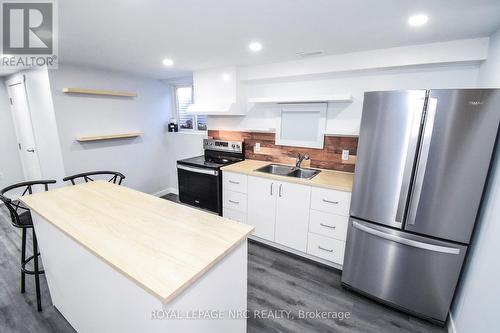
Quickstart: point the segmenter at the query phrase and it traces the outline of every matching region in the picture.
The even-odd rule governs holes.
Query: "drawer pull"
[[[327,249],[320,246],[318,246],[318,249],[328,252],[331,252],[329,253],[333,252],[333,249]]]
[[[236,184],[240,184],[240,182],[238,181],[229,180],[229,183]]]
[[[236,204],[240,204],[240,202],[238,201],[234,201],[229,199],[228,201],[231,203]]]
[[[334,204],[339,204],[339,202],[337,201],[333,201],[325,199],[323,199],[323,202]]]
[[[327,224],[321,223],[320,224],[321,226],[333,229],[336,229],[336,226],[332,226]]]

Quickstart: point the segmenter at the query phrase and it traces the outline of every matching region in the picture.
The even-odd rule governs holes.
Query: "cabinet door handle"
[[[336,201],[333,201],[325,199],[323,199],[323,202],[334,204],[338,204],[340,202]]]
[[[229,180],[229,183],[236,184],[240,184],[240,182],[231,180]]]
[[[318,249],[328,252],[331,252],[329,253],[333,252],[333,249],[327,249],[320,246],[318,246]]]
[[[271,183],[270,186],[270,195],[273,196],[273,187],[274,183]]]
[[[332,226],[327,224],[321,223],[320,224],[321,226],[333,229],[336,229],[336,226]]]
[[[229,202],[234,204],[238,204],[241,202],[238,201],[228,200]]]

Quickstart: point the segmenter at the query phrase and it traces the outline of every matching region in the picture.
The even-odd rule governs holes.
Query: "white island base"
[[[218,333],[222,332],[241,333],[246,332],[246,320],[244,316],[247,306],[247,240],[242,242],[188,287],[164,305],[160,299],[149,292],[78,243],[36,213],[32,212],[34,223],[49,289],[53,304],[73,327],[76,331],[93,333],[102,332],[163,332],[185,333],[190,332]],[[243,315],[232,317],[238,312]]]

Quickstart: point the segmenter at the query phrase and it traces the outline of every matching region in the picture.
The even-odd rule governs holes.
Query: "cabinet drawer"
[[[228,208],[242,212],[246,212],[247,208],[247,196],[248,195],[237,192],[231,191],[227,191],[227,189],[224,193],[223,203],[223,207]]]
[[[247,194],[247,176],[242,174],[227,172],[223,171],[223,190],[233,191]]]
[[[245,212],[238,211],[233,209],[224,207],[223,210],[223,216],[225,217],[241,223],[246,223],[247,221],[247,217]]]
[[[321,235],[333,238],[344,241],[346,240],[348,221],[348,217],[339,215],[322,212],[314,210],[310,211],[309,231]]]
[[[334,262],[341,265],[343,264],[344,253],[345,247],[345,242],[312,233],[308,233],[308,244],[307,253],[321,258],[330,261]]]
[[[349,209],[351,196],[350,192],[341,191],[312,187],[311,204],[311,208],[317,210],[321,211],[345,216],[349,216]]]

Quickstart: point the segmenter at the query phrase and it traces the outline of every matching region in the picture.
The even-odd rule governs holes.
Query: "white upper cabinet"
[[[239,79],[238,70],[236,67],[225,67],[221,68],[197,71],[193,73],[193,104],[188,107],[187,112],[193,114],[216,115],[244,115],[246,110],[246,105],[244,101],[244,91],[241,83]]]
[[[308,103],[304,104],[282,104],[280,114],[276,121],[276,132],[275,141],[277,145],[314,148],[322,149],[324,146],[324,136],[326,128],[326,123],[327,103]]]

